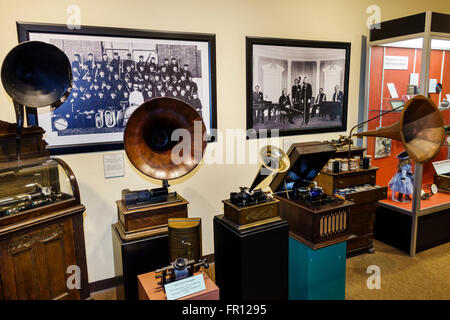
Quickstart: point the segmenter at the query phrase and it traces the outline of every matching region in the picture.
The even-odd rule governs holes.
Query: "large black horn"
[[[23,106],[38,108],[38,107],[51,106],[56,107],[63,103],[70,92],[72,77],[70,62],[64,52],[59,49],[55,46],[47,43],[36,41],[28,41],[18,45],[8,53],[3,62],[1,70],[1,79],[4,87],[9,96],[13,99],[17,122],[16,150],[18,160],[20,160],[20,138],[23,125]]]

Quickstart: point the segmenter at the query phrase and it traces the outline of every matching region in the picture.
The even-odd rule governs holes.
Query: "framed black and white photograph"
[[[346,131],[347,125],[348,91],[351,43],[342,42],[330,42],[246,37],[247,72],[247,129],[255,129],[258,137],[262,130],[269,130],[278,129],[280,136],[296,135],[312,133]]]
[[[67,55],[71,63],[73,80],[72,89],[65,103],[55,109],[48,107],[36,109],[27,108],[27,122],[32,125],[38,125],[46,131],[45,139],[52,154],[74,153],[111,150],[123,148],[123,132],[130,114],[145,101],[158,97],[174,97],[186,101],[200,113],[207,129],[208,134],[217,127],[216,106],[215,34],[182,33],[84,26],[79,29],[70,29],[65,25],[17,23],[19,42],[30,40],[42,41],[55,45]]]

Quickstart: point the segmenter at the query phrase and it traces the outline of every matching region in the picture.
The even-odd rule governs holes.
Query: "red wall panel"
[[[383,47],[372,47],[371,52],[370,70],[369,111],[369,118],[379,115],[381,87],[383,84],[383,99],[382,110],[390,110],[390,94],[386,83],[394,83],[399,97],[406,94],[411,72],[420,73],[421,69],[421,60],[422,50],[418,49],[385,47],[385,54],[391,56],[408,56],[408,70],[384,70],[384,81],[382,84]],[[385,186],[397,170],[397,155],[405,149],[400,142],[392,140],[391,157],[376,159],[373,158],[373,165],[381,168],[377,175],[377,184]],[[443,54],[442,50],[433,50],[430,57],[431,61],[430,68],[430,78],[437,78],[439,83],[440,78],[441,66]],[[434,172],[431,161],[447,159],[447,147],[443,147],[435,158],[424,166],[423,184],[427,184],[432,183]],[[443,93],[449,93],[450,85],[450,54],[447,53],[445,66],[444,67]],[[400,112],[393,112],[382,117],[382,126],[384,127],[396,122],[400,119]],[[367,153],[374,156],[375,138],[367,138]],[[368,125],[368,129],[371,130],[378,128],[380,124],[379,119],[371,121]],[[437,103],[438,99],[438,95],[431,94],[432,99]],[[448,111],[443,112],[447,123],[449,118]],[[416,50],[415,69],[414,68],[414,56]]]

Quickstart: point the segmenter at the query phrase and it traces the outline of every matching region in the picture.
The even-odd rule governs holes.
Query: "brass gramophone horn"
[[[126,153],[130,161],[134,167],[146,175],[153,178],[166,181],[184,176],[194,169],[200,161],[207,143],[202,137],[205,135],[206,129],[201,117],[190,105],[176,98],[162,97],[146,101],[135,110],[130,117],[127,123],[124,134],[124,144]],[[175,129],[185,129],[191,134],[191,152],[182,163],[177,164],[172,161],[172,150],[179,142],[171,140],[172,134]],[[194,125],[195,121],[201,121],[201,137],[194,135]],[[201,143],[194,141],[195,138],[202,139]],[[197,154],[201,155],[200,159],[196,159]]]
[[[289,169],[290,163],[289,158],[285,152],[279,148],[271,145],[267,145],[260,149],[259,158],[261,165],[255,178],[249,190],[253,190],[266,179],[270,176],[276,173],[284,172]]]
[[[47,43],[36,41],[28,41],[20,44],[15,47],[8,53],[3,62],[1,70],[1,79],[6,92],[13,100],[16,114],[17,124],[17,138],[16,136],[17,145],[16,150],[19,161],[20,147],[20,137],[23,126],[23,106],[36,108],[40,107],[49,106],[57,107],[64,102],[70,91],[72,78],[71,65],[65,53],[53,45]]]
[[[432,159],[439,151],[445,137],[444,121],[441,113],[432,100],[422,95],[418,95],[408,101],[402,111],[401,116],[399,121],[387,127],[355,134],[355,136],[374,136],[390,138],[402,142],[403,146],[411,158],[418,163],[424,163]]]

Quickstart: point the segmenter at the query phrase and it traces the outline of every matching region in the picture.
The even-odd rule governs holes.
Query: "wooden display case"
[[[42,138],[43,129],[35,127],[24,128],[20,162],[16,160],[15,139],[16,125],[2,123],[0,125],[0,143],[3,147],[0,152],[0,260],[2,264],[0,271],[0,299],[88,299],[90,295],[87,272],[83,225],[83,214],[85,207],[81,204],[78,185],[74,175],[69,166],[60,159],[51,159],[45,149],[45,142]],[[78,289],[71,279],[76,277],[80,279]],[[66,283],[73,283],[74,287],[70,286]]]

